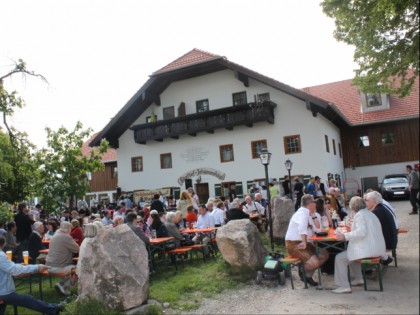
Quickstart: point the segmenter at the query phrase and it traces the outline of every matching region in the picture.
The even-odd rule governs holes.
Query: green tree
[[[101,160],[103,155],[109,148],[107,141],[102,141],[100,146],[91,151],[89,156],[82,155],[82,145],[92,132],[90,128],[85,130],[79,121],[71,132],[62,126],[56,131],[46,127],[47,137],[47,148],[37,152],[37,158],[40,174],[40,182],[38,186],[38,192],[43,204],[50,209],[54,209],[62,203],[68,200],[71,206],[75,198],[82,198],[89,189],[88,180],[88,173],[104,169],[104,165]]]
[[[324,0],[321,4],[324,13],[335,20],[336,29],[333,36],[338,40],[355,46],[354,60],[359,65],[354,82],[363,92],[396,94],[401,97],[408,96],[419,73],[419,0]]]
[[[35,147],[28,139],[27,134],[19,131],[10,124],[10,120],[13,116],[16,110],[25,106],[25,102],[16,91],[9,92],[4,86],[4,82],[14,76],[20,74],[24,78],[31,76],[40,77],[43,81],[47,81],[43,76],[32,71],[27,70],[25,62],[20,60],[14,64],[12,69],[0,77],[0,114],[2,117],[1,125],[5,128],[5,132],[0,128],[0,201],[6,201],[10,203],[23,200],[32,193],[35,185],[34,181],[37,176],[37,169],[33,159],[33,154]]]

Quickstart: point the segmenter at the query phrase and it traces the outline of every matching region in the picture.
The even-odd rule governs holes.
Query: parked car
[[[392,174],[385,176],[381,188],[381,192],[382,196],[386,199],[393,198],[409,198],[408,181],[408,176],[405,174]]]

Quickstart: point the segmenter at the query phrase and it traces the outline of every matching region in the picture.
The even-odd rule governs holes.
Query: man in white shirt
[[[206,207],[202,205],[200,205],[199,208],[199,214],[197,223],[196,227],[199,229],[203,229],[209,227],[215,227],[215,224],[214,219],[207,211]]]
[[[245,197],[245,204],[243,207],[244,212],[250,215],[255,214],[263,215],[265,211],[265,209],[260,203],[252,201],[252,199],[249,195]]]
[[[218,227],[225,224],[225,216],[224,205],[223,201],[219,201],[216,206],[213,210],[210,215],[213,217],[214,221],[216,227]]]
[[[291,218],[285,238],[286,242],[286,249],[290,256],[301,259],[304,264],[305,275],[300,275],[301,279],[305,276],[306,278],[306,282],[315,287],[318,283],[313,280],[312,276],[315,270],[323,265],[328,260],[329,254],[327,250],[323,249],[320,250],[317,257],[315,247],[307,241],[308,229],[311,217],[314,221],[318,220],[315,214],[316,210],[316,202],[311,194],[305,194],[301,200],[301,206]]]

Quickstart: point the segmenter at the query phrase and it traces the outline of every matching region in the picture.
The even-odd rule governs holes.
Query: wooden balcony
[[[195,137],[198,132],[203,132],[214,133],[215,129],[225,128],[232,131],[235,126],[244,126],[252,127],[254,123],[261,122],[267,122],[274,125],[274,109],[277,105],[270,101],[265,101],[259,105],[259,109],[255,111],[255,103],[251,103],[243,105],[235,106],[199,113],[183,116],[168,120],[164,120],[151,123],[141,124],[133,126],[130,129],[134,131],[134,138],[136,143],[143,144],[150,140],[162,141],[166,138],[178,139],[179,136],[187,134]]]

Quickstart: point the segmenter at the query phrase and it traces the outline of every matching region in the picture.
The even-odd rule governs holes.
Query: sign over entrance
[[[212,168],[198,168],[193,170],[192,170],[182,175],[178,180],[179,185],[182,186],[186,179],[188,179],[195,176],[206,175],[210,175],[215,177],[221,180],[225,179],[226,174],[222,172]]]

